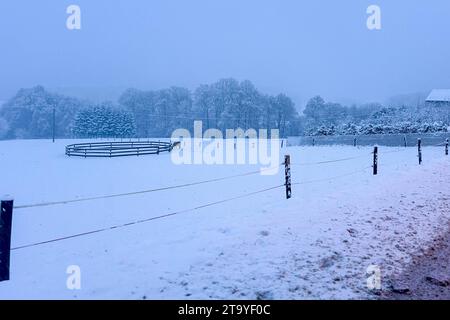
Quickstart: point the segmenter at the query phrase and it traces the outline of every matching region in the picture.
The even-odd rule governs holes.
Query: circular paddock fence
[[[106,157],[110,158],[114,157],[137,156],[157,154],[164,152],[171,152],[175,144],[169,142],[151,141],[134,141],[130,142],[111,142],[89,143],[74,144],[66,146],[65,153],[67,156],[80,157]]]

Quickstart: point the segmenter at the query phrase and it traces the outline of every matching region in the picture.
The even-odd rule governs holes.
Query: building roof
[[[450,102],[450,89],[434,89],[427,98],[426,101],[429,102]]]

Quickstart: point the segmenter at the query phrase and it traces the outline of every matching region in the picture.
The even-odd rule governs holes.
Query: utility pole
[[[55,123],[56,119],[55,119],[56,114],[55,105],[53,108],[53,123],[52,138],[54,144],[55,140],[55,128],[56,124]]]

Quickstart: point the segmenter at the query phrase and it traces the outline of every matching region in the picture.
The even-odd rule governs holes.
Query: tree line
[[[390,134],[427,133],[450,132],[450,106],[436,106],[432,104],[413,105],[385,106],[376,103],[357,106],[346,107],[336,103],[325,102],[322,98],[317,96],[311,99],[304,110],[303,125],[303,134],[317,136]]]
[[[105,102],[98,104],[49,92],[42,86],[19,90],[16,95],[3,105],[0,110],[0,138],[12,139],[41,138],[48,138],[52,136],[53,128],[53,109],[56,116],[55,125],[57,136],[61,138],[116,137],[169,137],[174,130],[184,128],[193,131],[193,120],[203,120],[203,129],[216,128],[220,130],[241,128],[245,129],[254,128],[279,129],[282,136],[296,134],[296,122],[298,115],[292,100],[286,95],[269,96],[258,91],[250,81],[240,82],[234,79],[224,79],[209,85],[202,85],[192,92],[185,88],[175,87],[159,90],[142,91],[137,89],[127,89],[116,102]]]
[[[231,78],[220,80],[214,83],[200,86],[192,92],[188,89],[180,87],[174,87],[158,90],[148,90],[128,89],[120,96],[117,102],[94,103],[84,100],[52,93],[41,86],[20,90],[0,108],[0,139],[51,138],[53,130],[53,113],[55,109],[55,126],[56,136],[60,138],[132,137],[169,137],[175,129],[183,128],[193,131],[193,120],[202,120],[204,130],[214,128],[224,131],[228,129],[279,129],[281,137],[296,135],[320,135],[406,133],[447,131],[450,123],[450,107],[438,108],[431,106],[386,106],[376,103],[348,106],[326,101],[318,95],[310,99],[300,115],[292,101],[285,93],[273,96],[262,93],[249,81],[238,81]]]

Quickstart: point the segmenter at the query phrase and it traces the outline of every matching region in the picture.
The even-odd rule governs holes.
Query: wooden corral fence
[[[74,144],[66,146],[65,153],[67,156],[82,157],[88,158],[89,157],[109,157],[140,156],[144,155],[159,154],[163,152],[171,152],[174,146],[171,142],[151,141],[133,141],[129,142],[107,142]]]

